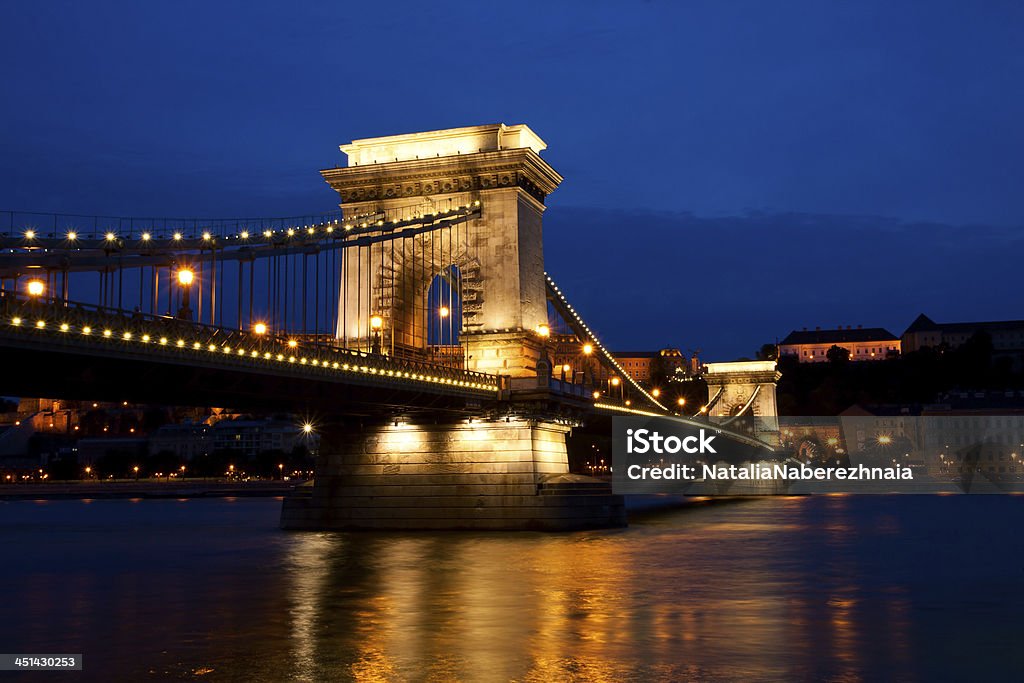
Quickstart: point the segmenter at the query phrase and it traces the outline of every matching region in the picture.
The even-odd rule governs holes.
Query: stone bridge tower
[[[420,262],[384,252],[376,261],[368,249],[346,249],[337,336],[368,348],[371,315],[384,317],[384,346],[414,350],[426,347],[424,311],[431,281],[451,265],[458,267],[465,284],[460,342],[466,347],[468,369],[517,377],[534,376],[543,345],[536,328],[547,323],[542,236],[542,217],[545,197],[557,187],[563,178],[539,156],[547,145],[525,125],[496,124],[357,140],[340,148],[348,156],[349,166],[321,171],[326,181],[338,192],[345,219],[381,212],[400,219],[437,208],[466,206],[480,200],[482,213],[463,229],[450,232],[447,245],[434,245],[439,236],[431,231],[414,238]],[[402,292],[401,297],[365,299],[367,288]],[[430,260],[423,266],[425,253]]]
[[[512,394],[517,382],[530,402],[531,391],[549,391],[549,373],[543,372],[544,342],[538,327],[548,324],[541,223],[545,197],[563,180],[539,155],[546,144],[526,126],[487,125],[414,134],[358,140],[340,148],[349,156],[349,167],[321,171],[325,179],[339,194],[345,218],[387,211],[386,222],[480,202],[480,212],[457,230],[425,231],[412,237],[418,257],[409,261],[382,248],[375,256],[359,244],[345,249],[340,302],[343,311],[337,337],[364,348],[370,338],[370,315],[383,317],[383,346],[413,353],[428,346],[423,324],[432,281],[453,264],[461,271],[464,287],[461,344],[466,347],[469,370],[511,376]],[[605,482],[569,474],[566,445],[567,421],[531,409],[520,415],[465,417],[417,412],[385,418],[344,416],[323,427],[314,484],[286,501],[281,523],[288,528],[386,528],[563,529],[615,526],[625,522],[624,504]],[[401,296],[376,296],[377,290],[399,291]]]
[[[757,437],[775,446],[779,440],[778,410],[776,400],[776,385],[782,374],[777,371],[775,361],[738,361],[740,362],[710,363],[705,366],[704,379],[708,387],[709,395],[707,412],[714,422],[725,424],[730,420],[743,417],[754,418],[750,421]]]

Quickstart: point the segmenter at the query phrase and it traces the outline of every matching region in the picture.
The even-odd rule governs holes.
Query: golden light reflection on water
[[[676,679],[808,678],[825,672],[835,680],[861,679],[865,649],[904,673],[910,664],[906,597],[898,592],[875,595],[858,582],[858,559],[848,551],[849,535],[859,522],[850,519],[849,500],[836,497],[808,512],[805,499],[791,498],[689,510],[620,531],[557,535],[524,534],[295,534],[289,561],[291,657],[300,680],[348,678],[360,681],[434,680],[605,681]]]
[[[1001,496],[962,496],[956,499],[921,496],[815,496],[700,505],[678,512],[634,516],[630,529],[570,534],[397,533],[393,534],[283,533],[276,529],[279,505],[260,499],[131,502],[126,500],[7,502],[0,505],[0,539],[18,551],[0,572],[9,589],[0,605],[0,639],[23,651],[82,652],[104,664],[103,680],[192,679],[235,681],[356,681],[941,680],[1012,680],[1024,665],[1020,641],[1020,574],[1024,549],[1014,532],[1019,500]]]

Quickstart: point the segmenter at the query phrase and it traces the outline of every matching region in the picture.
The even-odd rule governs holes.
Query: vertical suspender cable
[[[198,304],[196,320],[201,324],[203,321],[204,299],[203,287],[205,262],[202,256],[202,251],[200,251],[200,257],[198,263],[198,270],[196,298]]]
[[[243,308],[243,262],[240,258],[236,263],[238,279],[238,283],[236,295],[237,299],[237,328],[241,331],[243,328],[242,312]]]
[[[253,318],[255,287],[254,268],[255,270],[255,258],[250,256],[249,267],[249,301],[247,325],[248,330],[252,328]]]
[[[314,254],[315,262],[314,272],[315,276],[314,289],[315,294],[314,311],[314,327],[313,331],[314,337],[319,344],[319,335],[320,331],[319,326],[320,302],[320,262],[321,254],[318,249]]]
[[[209,323],[211,326],[215,325],[216,308],[217,304],[216,290],[218,278],[217,273],[217,262],[215,252],[211,251],[211,280],[209,289],[210,293],[209,316]]]
[[[356,314],[355,322],[356,336],[359,350],[364,350],[361,339],[362,335],[362,322],[361,318],[362,314],[362,246],[357,243],[356,248],[357,259],[356,262],[357,267],[356,280],[357,285],[356,294]]]

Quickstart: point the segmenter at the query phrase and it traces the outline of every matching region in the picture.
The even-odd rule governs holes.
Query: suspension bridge
[[[563,180],[539,155],[546,145],[526,126],[492,125],[355,141],[341,147],[350,164],[320,172],[339,196],[341,211],[291,218],[218,220],[133,218],[6,213],[7,230],[0,234],[0,344],[6,360],[2,390],[10,394],[285,410],[317,416],[322,438],[315,483],[286,499],[281,524],[293,528],[577,528],[623,524],[623,506],[603,482],[568,473],[565,433],[596,414],[671,415],[671,411],[620,367],[544,268],[541,222],[545,198]],[[551,370],[549,335],[553,329],[568,329],[590,350],[585,361],[622,381],[623,390],[611,393],[597,382],[559,381]],[[761,371],[740,412],[774,410],[774,378]],[[757,435],[723,429],[727,437],[757,441]],[[720,373],[714,406],[729,384]]]

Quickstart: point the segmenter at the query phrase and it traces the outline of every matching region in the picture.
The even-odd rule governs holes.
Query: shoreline
[[[168,482],[141,481],[116,481],[112,482],[70,482],[7,484],[0,485],[0,501],[79,499],[119,499],[132,498],[155,499],[182,498],[267,497],[283,496],[304,481],[265,481],[243,482],[194,481]]]

